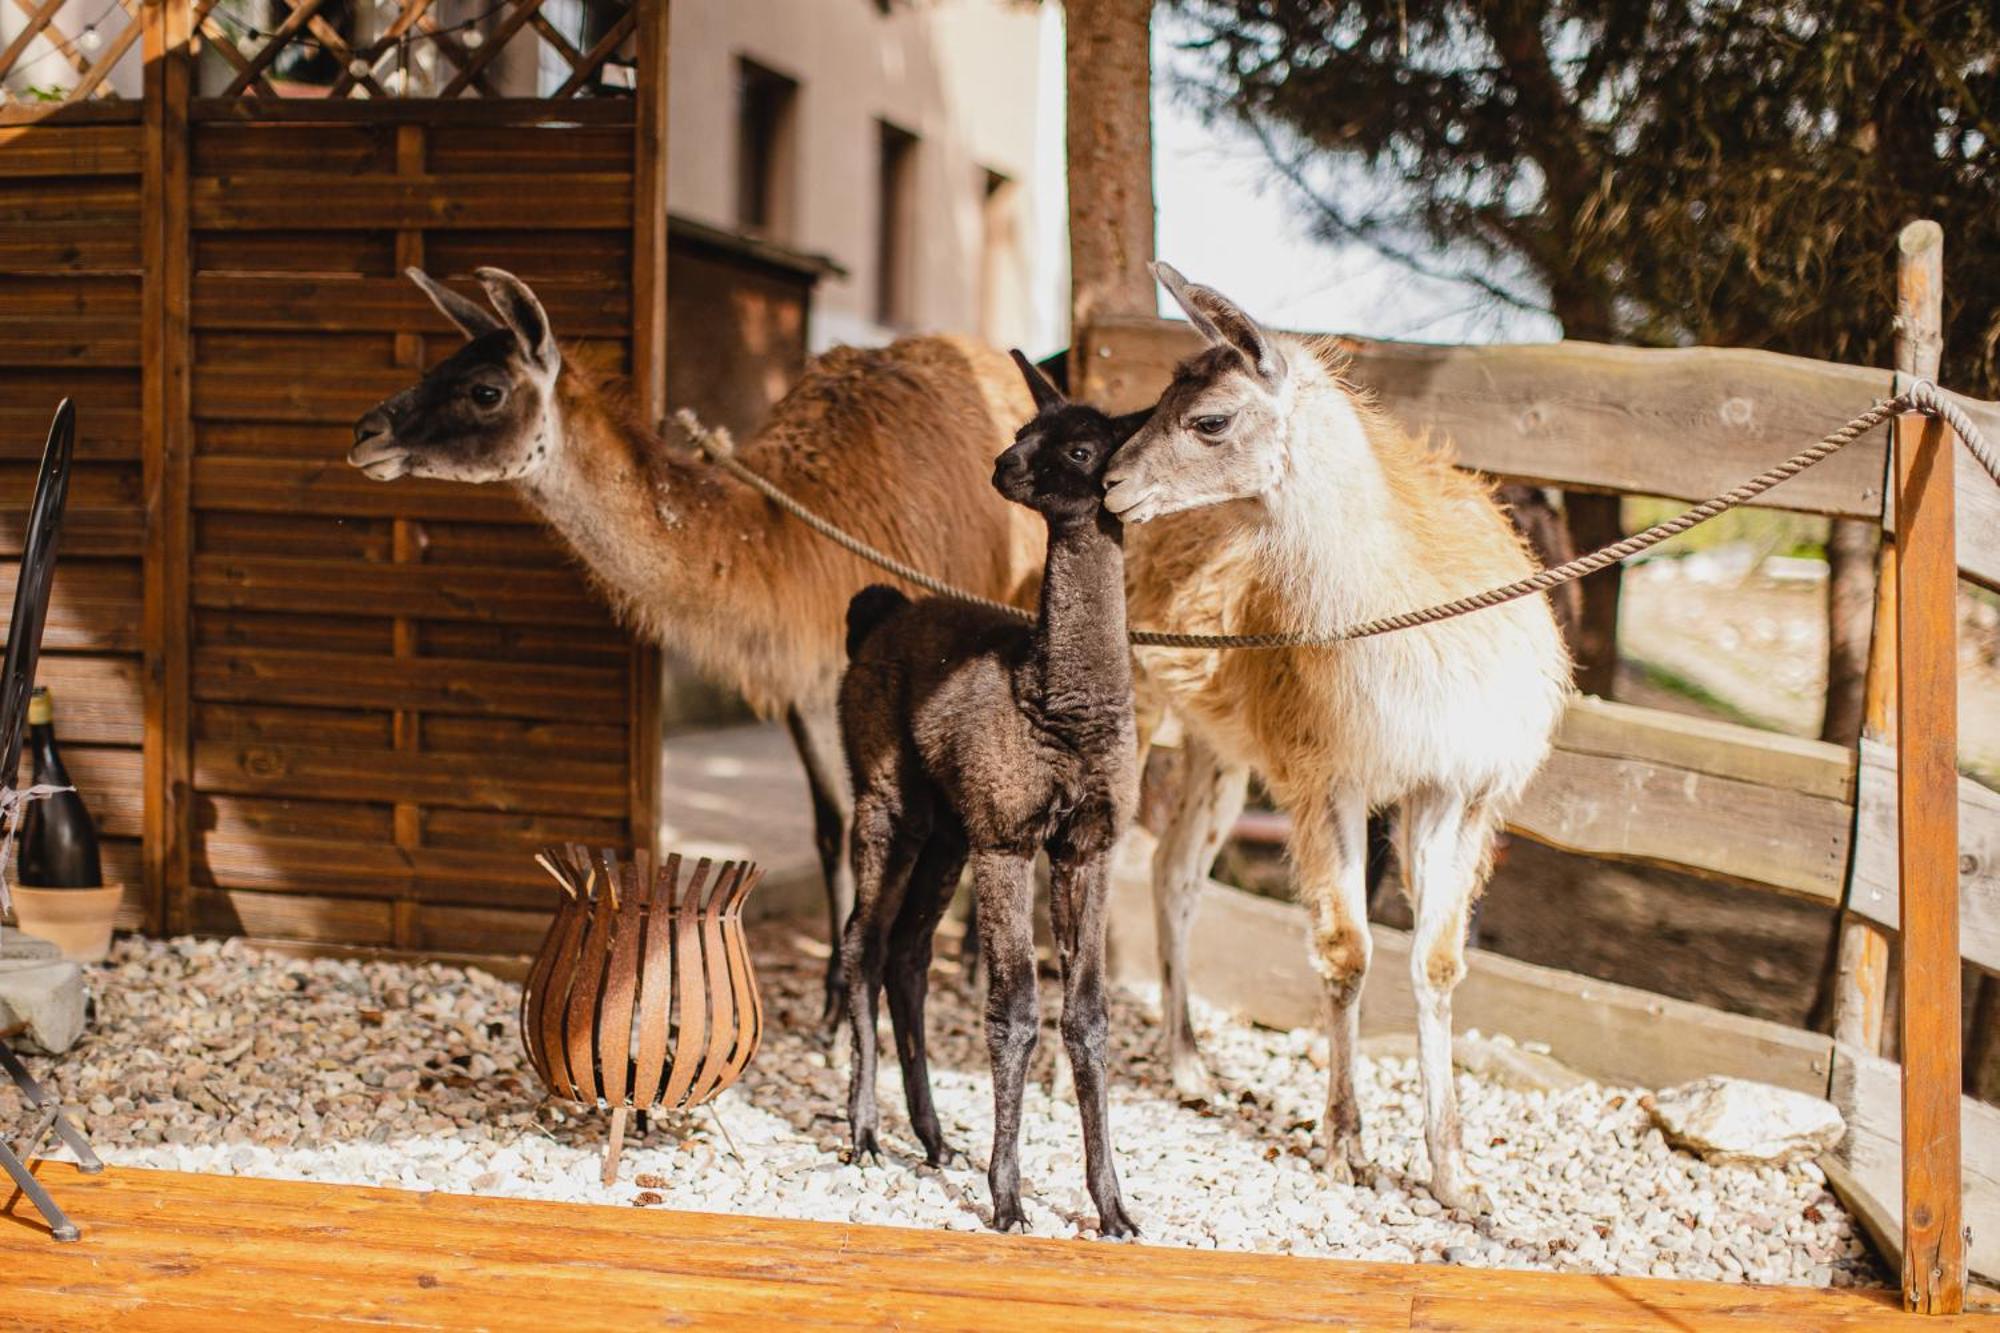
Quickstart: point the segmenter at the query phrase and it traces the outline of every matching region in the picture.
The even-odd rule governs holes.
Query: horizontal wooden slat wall
[[[127,886],[121,925],[141,926],[148,918],[140,844],[144,808],[141,638],[144,540],[141,416],[142,300],[140,209],[142,130],[138,105],[94,107],[90,123],[44,122],[0,125],[0,625],[11,607],[27,509],[52,412],[62,396],[74,397],[78,410],[78,466],[73,478],[38,678],[56,694],[58,727],[69,768],[101,826],[106,879]]]
[[[459,336],[398,273],[408,263],[460,281],[477,265],[505,266],[538,288],[557,327],[603,365],[629,370],[633,255],[632,124],[484,124],[426,123],[427,103],[381,104],[370,122],[263,121],[196,110],[190,132],[191,518],[189,557],[192,835],[182,925],[198,931],[451,952],[513,952],[533,947],[553,888],[530,857],[547,840],[628,841],[635,651],[569,557],[506,489],[418,481],[374,484],[343,462],[355,418],[461,344]]]

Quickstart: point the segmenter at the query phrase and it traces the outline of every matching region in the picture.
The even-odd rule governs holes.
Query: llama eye
[[[1089,463],[1091,456],[1091,452],[1087,447],[1077,446],[1070,449],[1069,456],[1072,461],[1081,464]]]
[[[1196,431],[1205,435],[1218,435],[1226,429],[1232,420],[1231,415],[1208,415],[1195,418],[1191,423]]]
[[[490,407],[498,404],[503,396],[502,390],[495,386],[484,384],[471,386],[470,395],[474,402],[483,407]]]

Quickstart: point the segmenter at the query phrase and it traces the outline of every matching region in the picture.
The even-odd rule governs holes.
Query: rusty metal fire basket
[[[645,851],[628,860],[613,851],[572,844],[546,849],[538,859],[565,891],[522,990],[521,1030],[529,1061],[554,1095],[613,1113],[602,1178],[609,1185],[615,1177],[628,1113],[682,1110],[706,1104],[735,1082],[759,1046],[764,1018],[741,919],[742,905],[763,871],[747,861],[686,861],[676,853],[657,866]]]

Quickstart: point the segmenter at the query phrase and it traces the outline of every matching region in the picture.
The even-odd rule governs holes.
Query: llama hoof
[[[856,1132],[849,1156],[850,1162],[858,1166],[881,1165],[883,1159],[876,1131],[871,1129]]]
[[[1100,1238],[1114,1240],[1133,1240],[1140,1236],[1139,1228],[1131,1221],[1120,1201],[1101,1213],[1098,1230]]]
[[[1219,1090],[1213,1078],[1202,1064],[1199,1057],[1191,1054],[1184,1059],[1175,1060],[1173,1064],[1172,1079],[1177,1098],[1185,1106],[1205,1106],[1217,1101]]]
[[[830,1040],[838,1037],[847,1022],[847,994],[844,984],[830,977],[827,981],[820,1024],[821,1033]]]
[[[1028,1234],[1028,1223],[1020,1204],[1016,1203],[1011,1205],[995,1205],[993,1227],[997,1231],[1008,1234]]]
[[[960,1169],[968,1166],[969,1162],[965,1154],[961,1151],[943,1143],[926,1152],[925,1167],[935,1170]]]
[[[1328,1147],[1325,1159],[1325,1171],[1330,1181],[1344,1185],[1369,1188],[1374,1182],[1374,1168],[1362,1152],[1358,1137],[1344,1136]]]
[[[1446,1183],[1441,1185],[1434,1182],[1430,1187],[1431,1194],[1439,1203],[1450,1209],[1474,1218],[1490,1216],[1493,1208],[1490,1196],[1482,1186],[1473,1182]]]

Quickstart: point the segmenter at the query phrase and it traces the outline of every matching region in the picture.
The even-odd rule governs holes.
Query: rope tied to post
[[[1237,635],[1135,630],[1129,636],[1133,645],[1190,649],[1270,649],[1330,646],[1440,622],[1552,590],[1627,560],[1731,509],[1738,507],[1818,464],[1897,415],[1918,414],[1941,420],[1952,428],[1990,478],[2000,485],[2000,456],[1960,406],[1928,380],[1914,380],[1793,456],[1742,484],[1633,535],[1555,567],[1470,596],[1329,631]],[[736,455],[733,437],[725,428],[707,428],[689,409],[681,409],[675,419],[701,454],[827,539],[926,592],[979,606],[1028,624],[1035,616],[1021,608],[966,591],[917,569],[851,535],[747,467]]]

